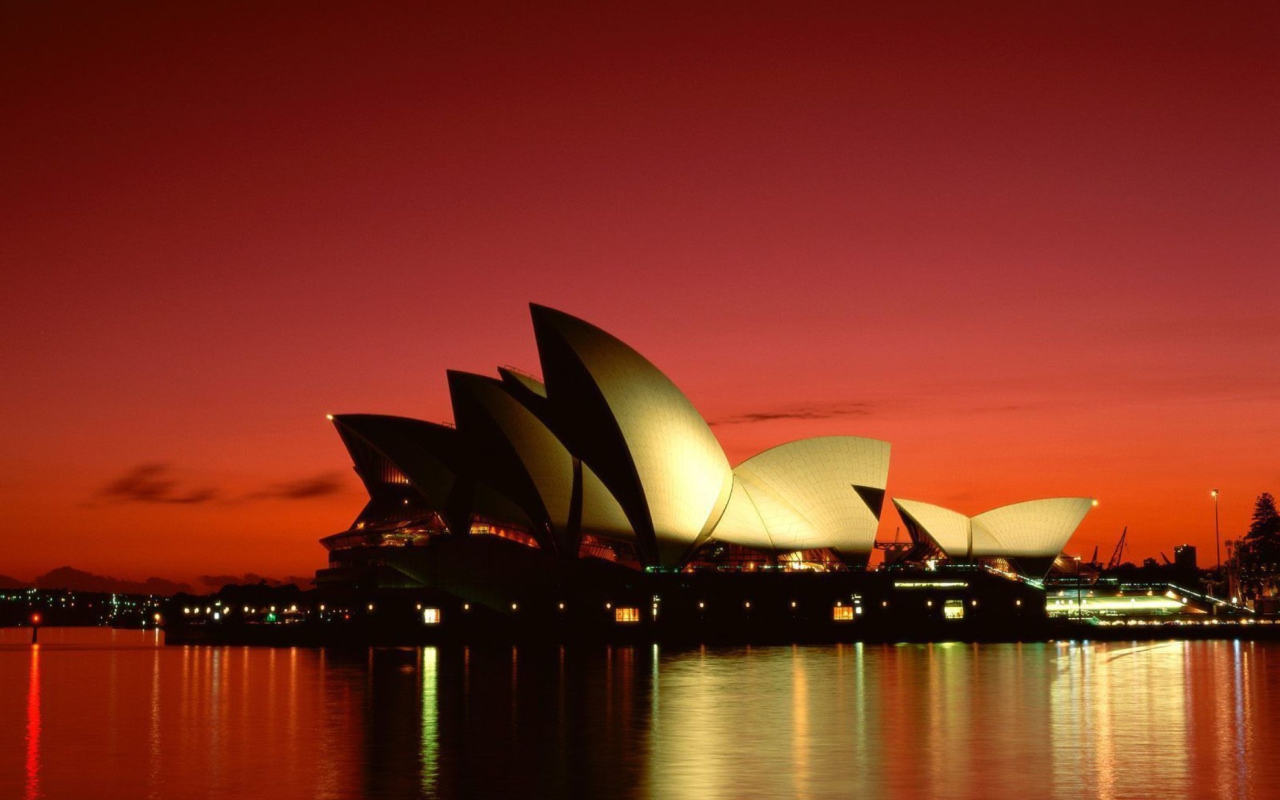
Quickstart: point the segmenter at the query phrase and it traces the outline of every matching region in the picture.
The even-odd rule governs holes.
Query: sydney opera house
[[[316,576],[319,586],[428,592],[447,605],[512,613],[533,602],[563,613],[567,597],[634,603],[646,619],[658,616],[659,586],[705,613],[711,586],[731,575],[773,575],[774,584],[737,582],[731,592],[739,607],[751,609],[750,595],[764,593],[795,610],[795,597],[821,585],[834,608],[887,607],[894,587],[943,589],[948,582],[867,577],[887,570],[868,570],[886,493],[891,451],[888,442],[853,436],[826,436],[779,444],[732,467],[704,417],[664,374],[629,345],[579,318],[536,304],[530,308],[543,379],[504,366],[495,377],[459,372],[447,374],[455,424],[367,414],[330,416],[370,498],[349,529],[323,539],[331,563]],[[1059,498],[1011,505],[971,517],[923,502],[893,499],[913,541],[892,554],[895,570],[910,564],[964,566],[972,576],[1000,573],[1008,583],[1042,578],[1092,504],[1088,498]],[[951,601],[932,591],[925,609]],[[784,574],[810,582],[778,584]],[[977,599],[966,594],[957,601],[976,608]]]

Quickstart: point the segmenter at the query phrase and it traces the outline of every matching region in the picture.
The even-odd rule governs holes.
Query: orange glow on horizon
[[[790,13],[749,5],[728,16],[694,4],[659,10],[608,6],[586,14],[409,4],[331,9],[302,17],[283,9],[154,11],[23,3],[6,28],[13,69],[1,79],[10,102],[0,142],[11,163],[3,196],[2,405],[11,426],[0,471],[6,550],[0,575],[27,581],[63,565],[137,582],[153,576],[194,584],[237,576],[309,577],[326,562],[319,538],[346,529],[366,499],[327,413],[392,413],[440,422],[451,418],[445,369],[492,373],[501,363],[538,373],[527,303],[540,302],[592,321],[632,345],[672,378],[708,420],[732,463],[795,438],[848,433],[893,443],[888,492],[973,514],[1027,498],[1100,497],[1067,550],[1109,553],[1126,525],[1135,561],[1190,543],[1211,563],[1216,504],[1224,543],[1244,534],[1256,495],[1279,490],[1279,329],[1265,293],[1275,284],[1279,73],[1273,69],[1276,8],[1090,1],[1026,6],[1014,14],[966,5],[863,4]],[[879,540],[907,534],[887,500]]]

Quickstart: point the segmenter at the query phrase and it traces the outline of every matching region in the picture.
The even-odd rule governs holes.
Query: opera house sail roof
[[[721,522],[713,534],[716,539],[735,544],[781,552],[829,548],[853,560],[872,553],[888,476],[890,444],[882,441],[852,436],[833,436],[800,440],[771,448],[745,461],[734,470],[734,487],[730,502],[734,513]]]
[[[999,558],[1016,561],[1025,573],[1044,575],[1094,503],[1090,498],[1067,498],[1033,500],[1000,507],[972,517],[932,504],[898,498],[892,500],[915,541],[931,543],[946,556],[956,559]]]
[[[455,371],[447,373],[455,425],[368,414],[330,416],[371,499],[348,531],[324,540],[331,550],[375,544],[409,546],[433,537],[491,533],[568,558],[597,556],[648,568],[678,569],[709,547],[732,546],[775,555],[824,549],[852,566],[865,566],[873,548],[887,485],[890,444],[856,436],[824,436],[777,445],[732,468],[712,430],[687,397],[650,361],[616,337],[578,318],[544,306],[530,306],[543,380],[505,366],[494,377]],[[972,557],[987,554],[1034,558],[1060,547],[1084,515],[1076,500],[1050,500],[1008,506],[973,518],[915,501],[894,501],[914,535],[926,536],[950,557]]]
[[[568,444],[597,475],[620,503],[632,525],[643,560],[650,565],[679,566],[710,533],[727,505],[732,484],[732,471],[718,441],[703,418],[678,388],[643,356],[610,334],[567,314],[537,305],[532,307],[535,332],[552,415]]]

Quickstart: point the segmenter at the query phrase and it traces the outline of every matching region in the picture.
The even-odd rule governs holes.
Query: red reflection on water
[[[33,644],[31,648],[31,656],[27,712],[26,758],[25,765],[26,771],[25,800],[33,800],[39,796],[40,742],[41,722],[40,703],[39,656],[39,644]]]

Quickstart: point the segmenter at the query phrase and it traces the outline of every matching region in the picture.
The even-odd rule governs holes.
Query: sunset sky
[[[1067,550],[1106,558],[1125,524],[1136,560],[1192,542],[1213,562],[1213,487],[1221,487],[1223,539],[1243,531],[1257,493],[1280,490],[1280,15],[1275,4],[1065,2],[886,4],[603,3],[574,7],[327,3],[9,3],[0,14],[0,371],[0,407],[9,426],[0,453],[0,573],[26,580],[63,564],[122,578],[310,574],[326,562],[318,538],[348,527],[364,497],[326,412],[377,412],[449,420],[444,369],[539,368],[526,304],[537,301],[586,318],[630,343],[668,374],[706,416],[734,464],[766,447],[804,436],[851,433],[893,442],[889,493],[973,512],[1037,496],[1084,495],[1100,498]],[[900,521],[888,511],[879,534],[890,541]]]

